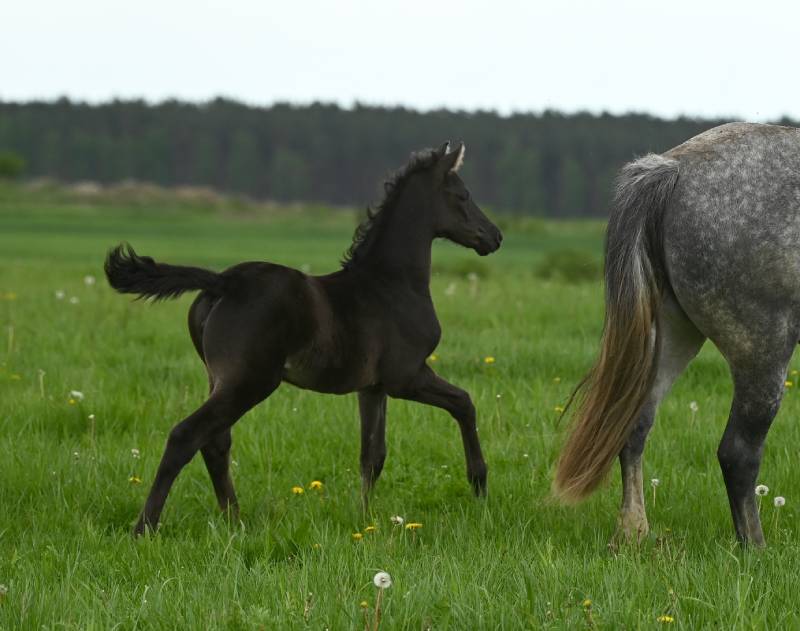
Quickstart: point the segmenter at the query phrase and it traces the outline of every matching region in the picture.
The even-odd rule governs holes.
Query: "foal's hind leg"
[[[379,387],[360,391],[358,395],[361,420],[361,453],[360,460],[362,484],[362,502],[364,513],[368,513],[368,503],[370,491],[381,474],[386,456],[385,434],[387,394]]]
[[[734,384],[734,396],[730,417],[717,452],[728,496],[737,537],[741,543],[760,547],[765,544],[754,491],[757,481],[766,435],[779,408],[783,393],[787,366],[794,348],[794,339],[788,348],[775,348],[770,352],[768,344],[752,351],[760,356],[747,361],[731,361]]]
[[[228,429],[247,411],[268,396],[280,384],[280,373],[276,372],[272,377],[259,375],[260,378],[240,379],[231,378],[223,385],[215,389],[207,401],[195,412],[174,427],[169,436],[165,450],[154,481],[142,512],[134,530],[134,534],[142,534],[147,527],[152,529],[156,527],[168,493],[175,479],[181,470],[192,458],[200,448],[208,444],[209,440]]]
[[[649,397],[631,434],[620,455],[623,490],[622,504],[618,520],[618,536],[627,541],[641,541],[649,531],[644,500],[642,458],[647,436],[653,425],[657,408],[661,400],[666,394],[674,381],[682,372],[704,343],[705,338],[690,321],[672,296],[668,295],[664,299],[659,316],[659,335],[660,351],[656,378]]]
[[[227,428],[210,439],[206,445],[200,449],[213,486],[220,509],[234,521],[238,520],[239,511],[238,502],[230,473],[230,451],[232,443],[231,430]]]
[[[487,467],[482,455],[480,443],[478,439],[475,408],[467,392],[449,383],[434,373],[429,366],[425,365],[412,381],[400,387],[389,389],[389,394],[393,397],[416,401],[441,408],[449,412],[459,425],[465,452],[468,479],[476,496],[484,496],[486,492]]]

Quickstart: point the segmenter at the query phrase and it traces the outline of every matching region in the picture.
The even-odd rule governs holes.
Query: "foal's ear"
[[[463,163],[465,151],[465,146],[462,141],[455,150],[444,155],[439,161],[438,168],[445,173],[452,172],[457,172],[461,167]]]
[[[440,158],[448,154],[450,150],[450,141],[448,141],[443,144],[440,147],[437,152]]]

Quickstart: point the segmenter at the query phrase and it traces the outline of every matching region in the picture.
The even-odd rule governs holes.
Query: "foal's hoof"
[[[132,536],[135,538],[141,537],[143,535],[148,532],[154,533],[156,529],[148,522],[146,522],[141,516],[132,530]]]
[[[487,474],[485,470],[482,473],[468,476],[474,493],[477,498],[486,497],[487,493]]]

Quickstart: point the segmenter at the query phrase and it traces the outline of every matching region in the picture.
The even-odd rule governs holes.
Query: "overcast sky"
[[[0,100],[51,99],[62,95],[93,102],[122,98],[206,100],[221,95],[263,106],[280,100],[303,103],[319,100],[350,106],[356,101],[422,108],[494,109],[503,112],[544,110],[637,111],[672,117],[680,114],[764,120],[787,115],[800,120],[800,2],[719,0],[609,1],[581,2],[574,0],[465,2],[354,0],[213,0],[139,0],[125,3],[112,0],[28,0],[4,3],[0,17]]]

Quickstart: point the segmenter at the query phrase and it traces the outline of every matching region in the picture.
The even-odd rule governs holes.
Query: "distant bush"
[[[573,284],[599,280],[602,275],[602,266],[600,261],[588,251],[571,249],[555,251],[547,254],[543,260],[535,267],[534,272],[540,278],[547,280],[558,280]]]
[[[25,169],[25,160],[16,154],[9,152],[0,152],[0,179],[13,179],[19,177]]]

